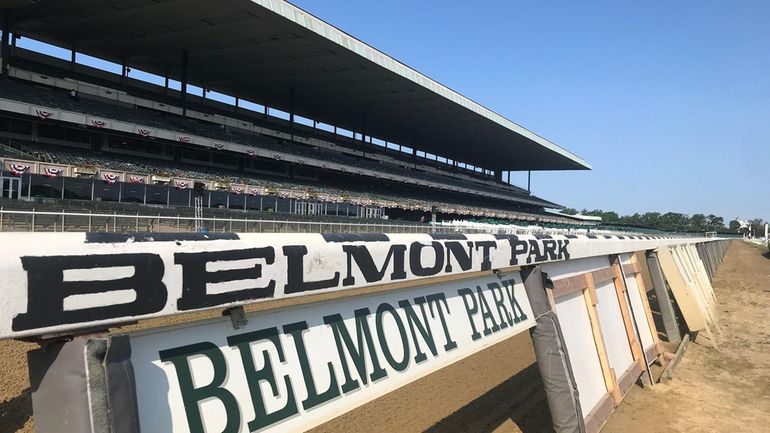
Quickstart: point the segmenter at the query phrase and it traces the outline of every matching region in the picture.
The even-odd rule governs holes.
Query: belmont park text
[[[191,311],[319,291],[384,283],[463,272],[483,271],[549,261],[570,259],[567,239],[520,239],[515,236],[506,236],[507,243],[491,240],[435,240],[431,242],[394,243],[380,242],[323,243],[319,253],[309,255],[318,244],[272,246],[191,252],[179,252],[170,241],[146,243],[141,252],[115,252],[110,245],[94,246],[86,255],[21,256],[21,263],[27,282],[26,311],[22,310],[13,316],[12,330],[19,331],[98,321],[147,317],[162,311]],[[67,306],[67,298],[98,296],[98,302],[75,310]],[[109,273],[114,279],[97,278],[89,279],[89,275],[113,268],[122,272]],[[133,291],[132,299],[124,297],[126,290]]]
[[[528,317],[521,305],[528,303],[525,294],[520,304],[513,291],[517,281],[504,279],[451,290],[442,287],[427,295],[393,301],[347,311],[324,315],[320,320],[312,314],[305,320],[227,336],[225,348],[211,341],[201,341],[159,351],[160,361],[173,365],[178,384],[170,386],[181,395],[189,430],[195,433],[206,431],[207,417],[212,415],[211,411],[202,410],[200,404],[205,401],[218,400],[224,409],[215,418],[226,421],[215,430],[231,433],[240,431],[245,421],[249,431],[255,431],[357,391],[362,387],[373,386],[428,360],[441,357],[450,352],[466,349],[460,345],[473,345],[476,341],[498,333],[513,334],[528,328]],[[226,388],[233,377],[244,377],[249,391],[249,396],[239,396]],[[192,361],[210,363],[213,374],[203,374],[191,367]],[[457,332],[457,322],[466,323],[465,332]],[[323,332],[322,327],[328,327],[331,332]],[[308,320],[316,322],[309,327]]]

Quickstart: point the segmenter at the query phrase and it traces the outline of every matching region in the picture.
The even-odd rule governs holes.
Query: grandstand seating
[[[9,99],[101,117],[135,123],[158,128],[171,129],[183,134],[191,134],[253,147],[289,153],[344,165],[355,168],[366,168],[376,172],[391,174],[474,190],[481,194],[502,194],[513,200],[538,199],[517,188],[497,184],[493,187],[479,182],[465,180],[372,159],[351,156],[341,152],[335,152],[300,144],[296,144],[232,127],[205,122],[161,112],[135,107],[130,107],[82,95],[76,100],[72,98],[64,91],[4,79],[0,84],[0,95]]]

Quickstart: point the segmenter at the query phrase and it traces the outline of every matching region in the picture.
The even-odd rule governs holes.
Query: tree
[[[739,230],[741,225],[740,224],[737,220],[731,220],[729,223],[729,227],[728,227],[730,232],[737,233]]]
[[[707,231],[707,217],[703,214],[693,214],[690,218],[689,225],[689,229],[694,232],[703,232]]]
[[[578,214],[578,211],[576,209],[572,208],[565,208],[561,210],[562,215],[563,214],[570,215],[574,215]]]
[[[711,214],[709,214],[706,218],[709,231],[719,231],[725,229],[724,222],[724,218]]]

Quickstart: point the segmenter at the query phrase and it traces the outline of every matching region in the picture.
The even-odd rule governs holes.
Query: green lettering
[[[355,345],[340,314],[336,314],[324,317],[324,323],[332,328],[336,346],[345,377],[345,382],[342,386],[342,392],[347,393],[360,387],[359,382],[351,377],[348,365],[345,348],[353,363],[363,384],[368,384],[368,379],[374,381],[387,376],[387,372],[380,366],[367,320],[370,313],[368,308],[355,310],[356,336],[357,340]],[[364,340],[372,363],[373,370],[371,375],[367,376],[366,357],[364,350]]]
[[[400,316],[397,312],[394,307],[387,303],[381,303],[377,309],[375,319],[379,343],[387,362],[397,371],[403,371],[408,367],[410,354],[408,337]],[[389,313],[394,319],[402,342],[403,356],[402,360],[398,361],[394,358],[389,346],[385,337],[385,330],[383,325],[385,313]]]
[[[267,350],[262,350],[263,368],[256,370],[251,348],[251,343],[263,340],[271,342],[277,350],[280,363],[285,361],[285,359],[277,328],[274,327],[232,336],[227,338],[228,345],[237,347],[240,353],[252,401],[252,405],[255,413],[255,418],[248,423],[249,431],[255,431],[298,413],[297,405],[289,376],[284,376],[284,380],[287,391],[287,402],[284,407],[272,413],[267,413],[261,389],[260,382],[265,381],[269,384],[274,397],[278,397],[279,393],[271,361]]]
[[[225,409],[226,417],[226,425],[221,433],[237,433],[240,429],[241,419],[237,401],[229,391],[221,387],[227,377],[227,365],[223,354],[215,344],[208,342],[203,342],[165,350],[159,352],[160,359],[164,362],[171,362],[175,368],[186,414],[189,431],[193,433],[205,433],[200,410],[199,402],[211,398],[215,398],[221,401]],[[214,372],[213,379],[209,384],[196,388],[193,382],[192,374],[188,360],[195,356],[204,356],[208,358],[212,365]]]
[[[308,329],[307,322],[302,321],[283,326],[284,333],[290,335],[293,339],[299,359],[304,382],[308,395],[306,399],[302,401],[303,408],[306,410],[330,400],[340,395],[339,388],[332,362],[327,362],[327,367],[330,378],[330,384],[327,390],[319,394],[316,388],[314,380],[303,338],[302,333]]]
[[[421,350],[415,329],[417,329],[433,355],[437,357],[437,351],[431,327],[428,322],[427,314],[424,307],[426,300],[423,296],[414,299],[415,304],[419,306],[422,317],[422,322],[418,317],[411,304],[406,300],[399,301],[399,305],[405,313],[415,347],[416,355],[414,359],[417,364],[427,359],[427,355]]]

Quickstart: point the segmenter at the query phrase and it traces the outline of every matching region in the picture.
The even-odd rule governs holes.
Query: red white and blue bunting
[[[28,171],[30,167],[24,164],[20,164],[16,163],[18,164],[9,164],[8,166],[11,173],[15,175],[20,176],[27,172]]]
[[[117,182],[118,181],[120,176],[118,174],[110,173],[102,173],[102,177],[105,182],[109,184],[113,184]]]

